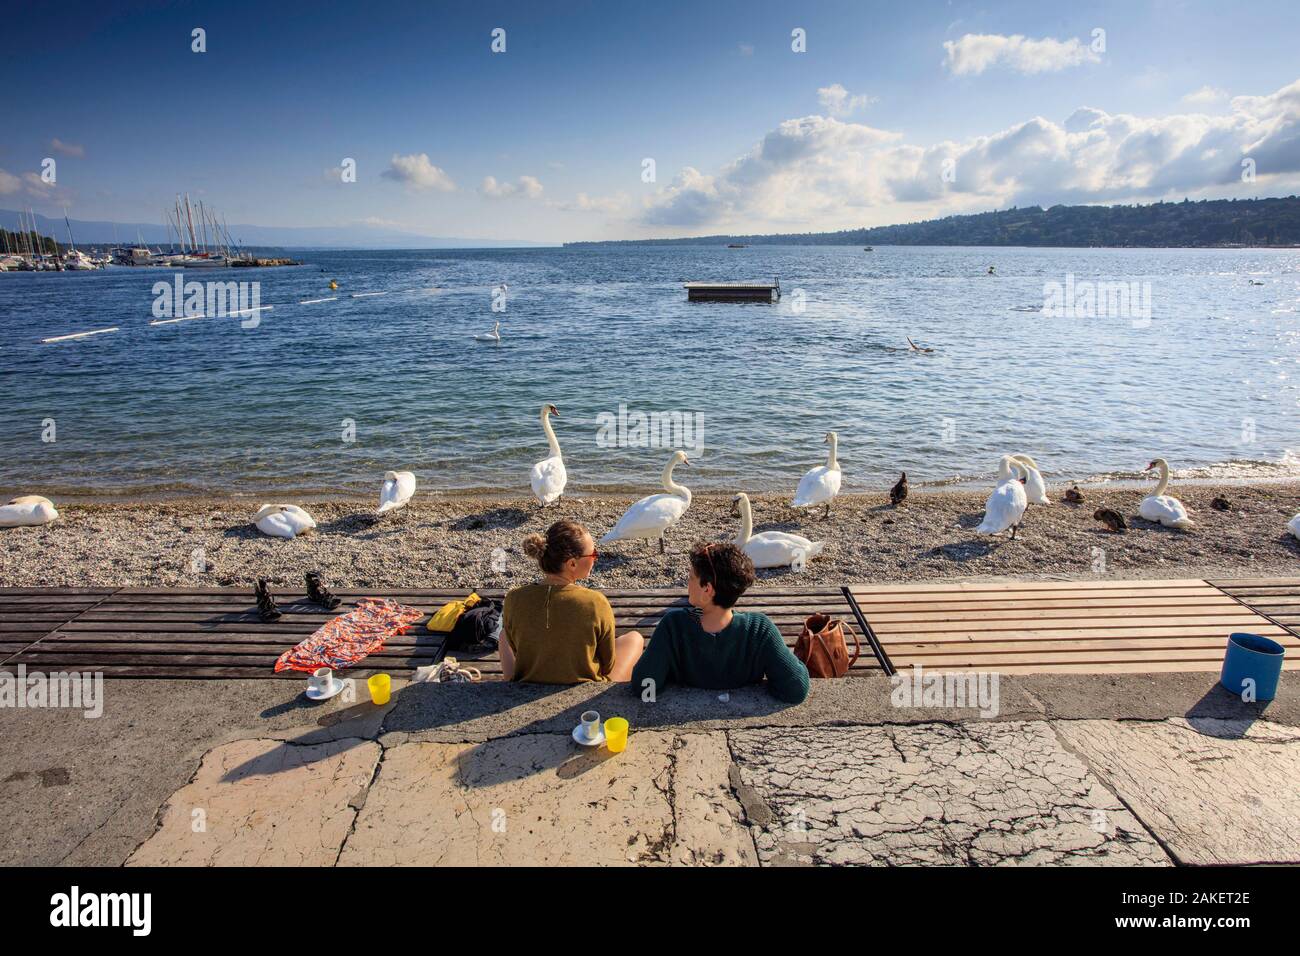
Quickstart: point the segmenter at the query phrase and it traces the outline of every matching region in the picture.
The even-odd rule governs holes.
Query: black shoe
[[[328,610],[333,610],[340,605],[341,599],[333,594],[322,582],[318,572],[307,572],[305,576],[308,600],[321,606]]]
[[[282,616],[270,591],[264,578],[259,578],[256,583],[255,592],[258,612],[262,622],[270,623],[277,620]]]

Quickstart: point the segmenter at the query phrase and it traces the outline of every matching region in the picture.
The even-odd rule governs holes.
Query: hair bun
[[[525,554],[534,559],[540,559],[545,552],[547,543],[546,538],[542,535],[537,533],[533,533],[528,535],[524,538],[522,546]]]

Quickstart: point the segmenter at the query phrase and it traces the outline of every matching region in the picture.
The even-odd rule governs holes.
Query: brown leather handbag
[[[832,678],[843,677],[857,660],[860,653],[860,643],[858,637],[848,625],[822,613],[815,613],[807,618],[793,650],[794,655],[807,666],[811,678]],[[844,634],[845,630],[853,637],[855,648],[850,658]]]

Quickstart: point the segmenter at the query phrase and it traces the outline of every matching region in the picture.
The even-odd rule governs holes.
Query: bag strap
[[[860,656],[861,647],[860,642],[858,637],[851,627],[848,622],[841,622],[844,629],[853,637],[855,644],[855,648],[849,664],[850,669]]]

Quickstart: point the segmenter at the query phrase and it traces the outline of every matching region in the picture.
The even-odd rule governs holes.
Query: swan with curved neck
[[[1143,499],[1139,507],[1139,515],[1149,521],[1156,522],[1164,526],[1181,529],[1192,527],[1193,523],[1188,510],[1178,498],[1165,494],[1169,484],[1169,466],[1164,458],[1156,458],[1147,465],[1146,472],[1158,468],[1159,476],[1157,484],[1152,493]]]
[[[533,466],[530,473],[530,482],[533,493],[543,507],[559,499],[567,483],[567,475],[558,441],[550,421],[550,415],[559,416],[559,410],[552,404],[544,404],[541,410],[540,421],[548,442],[550,455]]]
[[[756,569],[790,566],[796,572],[804,571],[809,560],[821,553],[824,548],[824,542],[814,542],[802,536],[780,531],[768,531],[753,535],[752,506],[746,493],[738,493],[733,499],[733,507],[738,509],[741,523],[734,543],[751,559]]]
[[[795,509],[821,504],[825,505],[824,518],[829,516],[831,503],[840,490],[842,474],[837,458],[838,438],[836,431],[829,431],[823,441],[830,445],[827,464],[809,470],[800,481],[791,504]]]
[[[1000,460],[997,484],[987,500],[984,518],[975,531],[982,534],[999,534],[1009,528],[1012,532],[1011,539],[1014,540],[1028,505],[1025,487],[1020,480],[1021,474],[1028,475],[1027,466],[1011,456],[1003,456]]]
[[[688,488],[675,482],[673,472],[677,465],[690,465],[686,453],[677,449],[670,458],[661,475],[661,484],[665,493],[651,495],[639,500],[628,509],[613,528],[600,539],[601,544],[618,540],[649,539],[658,538],[661,554],[666,550],[664,533],[684,515],[692,501],[692,493]]]
[[[489,333],[475,335],[476,341],[493,342],[501,342],[501,337],[499,331],[501,323],[498,319],[494,324],[493,330]]]
[[[1024,467],[1026,472],[1025,488],[1028,502],[1032,504],[1043,505],[1050,505],[1051,503],[1046,494],[1046,484],[1033,458],[1024,454],[1011,456]]]

